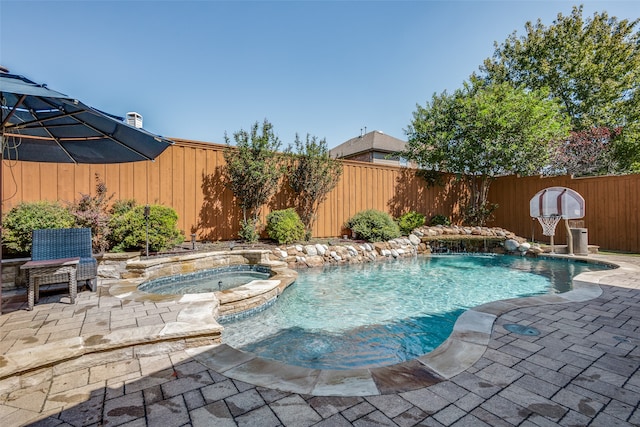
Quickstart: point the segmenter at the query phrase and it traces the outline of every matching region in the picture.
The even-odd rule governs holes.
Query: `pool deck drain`
[[[75,306],[59,302],[60,296],[47,297],[31,312],[19,310],[26,303],[19,300],[4,306],[15,310],[0,316],[1,347],[0,369],[9,368],[5,362],[19,355],[48,360],[21,373],[10,373],[0,380],[0,424],[21,425],[45,418],[44,425],[66,422],[76,425],[115,424],[133,421],[143,425],[197,425],[203,423],[226,425],[413,425],[421,422],[430,425],[449,425],[456,422],[478,425],[558,424],[639,425],[640,389],[640,258],[594,256],[622,265],[615,271],[586,273],[576,278],[574,291],[567,294],[501,301],[480,306],[463,314],[449,339],[434,351],[414,361],[383,368],[348,371],[320,371],[275,364],[222,345],[212,346],[195,336],[181,341],[180,334],[189,330],[183,319],[196,323],[204,321],[203,308],[113,298],[102,285],[98,293],[81,292]],[[517,335],[504,330],[506,324],[520,324],[540,329],[540,336]],[[68,355],[58,364],[54,360],[50,350],[63,342]],[[152,337],[135,334],[135,330],[154,331]],[[94,346],[73,356],[72,352],[85,346]]]
[[[518,324],[507,324],[502,327],[510,332],[521,335],[536,336],[540,335],[540,331],[538,329]]]

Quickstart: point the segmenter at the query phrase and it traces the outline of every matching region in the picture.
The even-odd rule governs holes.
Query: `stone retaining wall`
[[[342,264],[371,262],[376,260],[409,257],[419,254],[428,254],[436,252],[490,252],[494,253],[517,252],[524,253],[535,250],[526,240],[502,228],[446,226],[425,226],[416,229],[408,236],[395,239],[385,242],[369,243],[356,241],[347,244],[343,242],[334,244],[299,244],[275,248],[271,251],[270,258],[275,261],[286,262],[290,268],[318,267],[327,264]]]

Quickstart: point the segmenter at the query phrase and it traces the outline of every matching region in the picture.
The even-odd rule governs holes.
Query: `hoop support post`
[[[568,255],[572,256],[574,255],[573,246],[573,238],[570,227],[569,226],[568,219],[565,218],[564,221],[567,234],[567,249]]]

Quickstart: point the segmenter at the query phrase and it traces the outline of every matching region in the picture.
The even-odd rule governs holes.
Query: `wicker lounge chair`
[[[29,282],[29,309],[33,308],[33,301],[37,302],[40,285],[66,282],[70,282],[70,290],[71,302],[74,302],[77,290],[77,282],[85,282],[92,291],[96,291],[97,277],[97,263],[92,254],[92,247],[91,228],[75,228],[73,229],[44,229],[34,230],[32,234],[32,260],[21,267],[26,270]]]

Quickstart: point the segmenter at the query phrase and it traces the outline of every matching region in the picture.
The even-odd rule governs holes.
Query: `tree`
[[[254,123],[250,132],[243,130],[238,131],[233,134],[236,145],[235,149],[230,145],[230,141],[225,132],[225,141],[227,146],[223,154],[226,162],[223,172],[227,185],[238,199],[243,212],[243,219],[241,225],[240,237],[249,241],[256,241],[258,237],[257,227],[261,208],[270,199],[277,189],[280,180],[282,176],[282,167],[277,152],[280,146],[280,141],[274,133],[272,124],[265,119],[260,130],[259,122]]]
[[[592,128],[584,131],[577,131],[571,132],[570,136],[558,145],[552,159],[550,169],[547,174],[553,174],[564,173],[579,176],[598,175],[614,173],[618,168],[611,149],[610,141],[615,137],[619,130],[614,130],[613,133],[607,128]]]
[[[487,201],[488,192],[492,179],[498,175],[511,174],[527,175],[538,171],[546,164],[554,141],[567,136],[569,127],[568,118],[562,112],[557,102],[549,99],[548,94],[543,91],[527,91],[515,89],[507,83],[487,84],[473,78],[450,96],[446,91],[439,95],[434,94],[431,101],[424,107],[418,105],[411,124],[407,129],[408,141],[406,149],[401,155],[416,162],[424,168],[432,168],[440,171],[454,173],[469,186],[470,197],[465,206],[464,219],[466,223],[484,225],[496,207]]]
[[[594,14],[592,18],[582,19],[583,7],[574,7],[570,16],[558,15],[553,24],[547,27],[538,20],[536,24],[526,23],[524,36],[520,37],[514,32],[500,45],[496,44],[493,57],[486,60],[481,70],[487,80],[494,82],[509,82],[515,87],[525,87],[531,90],[546,88],[550,91],[550,95],[561,100],[564,111],[571,117],[572,129],[577,132],[587,131],[594,128],[608,128],[612,138],[610,142],[612,154],[621,170],[640,170],[640,40],[640,18],[631,22],[611,17],[605,12]]]
[[[307,240],[311,237],[312,229],[316,219],[319,206],[326,198],[329,192],[336,186],[343,171],[342,163],[330,157],[325,138],[318,141],[317,137],[307,134],[306,141],[301,141],[297,133],[294,141],[295,151],[288,166],[287,178],[291,187],[296,194],[297,210],[304,225]]]

